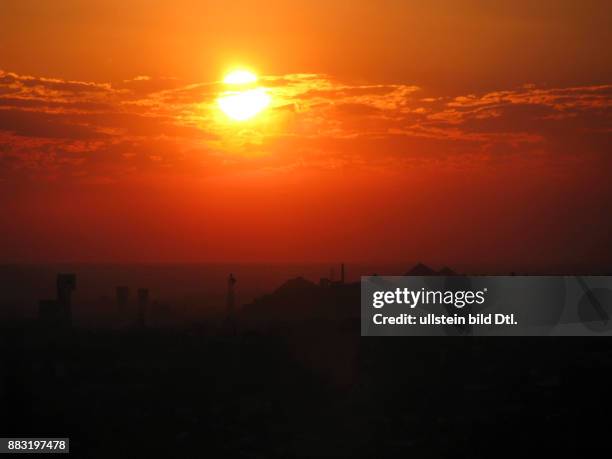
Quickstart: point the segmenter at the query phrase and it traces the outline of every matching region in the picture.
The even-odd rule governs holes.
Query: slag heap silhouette
[[[276,321],[323,319],[345,320],[343,319],[358,320],[360,312],[360,282],[345,282],[345,268],[343,263],[340,270],[341,276],[339,282],[329,278],[321,278],[318,284],[299,276],[286,281],[273,292],[258,298],[243,307],[242,316],[250,323]],[[457,274],[446,266],[438,272],[420,262],[403,275],[408,276],[453,276]]]
[[[428,266],[421,263],[417,263],[416,265],[404,274],[404,276],[455,276],[456,274],[453,270],[447,267],[443,267],[440,271],[436,271]]]

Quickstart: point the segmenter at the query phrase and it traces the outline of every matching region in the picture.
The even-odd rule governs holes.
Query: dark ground
[[[73,457],[148,457],[154,454],[169,457],[407,457],[444,457],[448,456],[501,457],[569,452],[580,457],[606,448],[609,429],[605,420],[609,408],[612,344],[605,338],[484,338],[480,337],[392,338],[359,338],[359,322],[348,320],[288,323],[264,332],[223,333],[213,324],[175,330],[46,330],[34,321],[3,322],[1,333],[1,402],[0,429],[2,436],[70,437]]]

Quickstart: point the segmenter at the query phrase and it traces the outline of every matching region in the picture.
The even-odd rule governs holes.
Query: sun
[[[244,84],[253,83],[257,81],[257,76],[254,74],[246,70],[235,70],[226,75],[222,81],[226,84]]]
[[[266,108],[270,102],[270,96],[261,88],[237,92],[227,93],[218,99],[218,103],[222,111],[231,118],[238,121],[243,121],[252,118]]]
[[[236,121],[244,121],[252,118],[266,108],[271,103],[271,98],[264,87],[254,87],[258,79],[256,75],[246,70],[235,70],[224,77],[223,82],[231,88],[223,92],[218,99],[217,102],[221,110],[230,118]]]

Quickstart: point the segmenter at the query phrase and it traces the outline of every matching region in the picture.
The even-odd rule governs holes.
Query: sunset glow
[[[609,41],[610,1],[583,8],[576,1],[506,2],[405,2],[296,2],[244,0],[231,9],[223,2],[156,1],[136,8],[118,0],[90,0],[59,8],[56,2],[5,0],[0,20],[0,207],[10,218],[3,222],[0,245],[5,261],[24,262],[56,260],[243,261],[397,260],[495,266],[508,273],[526,260],[536,264],[608,259],[611,252],[601,253],[612,231],[611,178],[612,61]]]

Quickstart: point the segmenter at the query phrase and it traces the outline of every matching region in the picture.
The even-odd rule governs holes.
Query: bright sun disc
[[[233,92],[227,93],[218,99],[218,103],[222,111],[229,117],[235,120],[240,121],[246,120],[256,115],[268,106],[270,102],[270,97],[263,88],[258,88],[239,92]]]
[[[271,98],[265,88],[255,86],[254,83],[257,82],[257,76],[246,70],[235,70],[224,77],[223,83],[231,87],[231,89],[221,94],[217,101],[221,110],[230,118],[237,121],[243,121],[253,117],[263,110],[270,104]]]
[[[223,81],[226,84],[246,84],[253,83],[257,81],[257,76],[250,72],[245,70],[236,70],[226,75]]]

